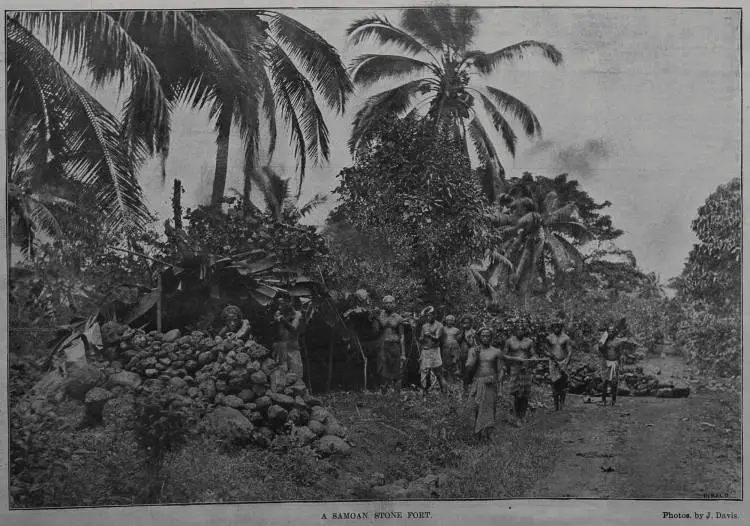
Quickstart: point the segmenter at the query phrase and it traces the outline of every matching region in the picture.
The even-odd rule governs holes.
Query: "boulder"
[[[323,423],[328,423],[328,420],[331,416],[329,412],[321,406],[314,406],[311,412],[311,420],[317,420]]]
[[[249,411],[247,416],[250,421],[255,425],[261,425],[264,419],[261,413],[257,411]]]
[[[207,398],[213,399],[217,393],[214,380],[209,379],[202,381],[199,385],[200,390],[204,393]]]
[[[216,360],[216,352],[213,350],[207,350],[199,354],[198,358],[198,362],[201,366],[207,364]]]
[[[302,425],[301,418],[302,418],[299,410],[297,409],[291,409],[288,414],[287,420],[291,422],[295,425]]]
[[[257,384],[253,386],[253,391],[256,395],[256,397],[260,397],[265,395],[267,391],[266,387],[265,386]]]
[[[261,364],[261,370],[264,374],[269,375],[276,369],[277,365],[276,361],[271,358],[265,358]]]
[[[296,396],[294,399],[294,407],[301,410],[307,409],[307,405],[304,401],[304,399],[300,396]]]
[[[249,372],[253,373],[260,372],[261,370],[261,365],[259,361],[255,360],[251,360],[251,361],[247,363],[246,368]]]
[[[233,438],[237,437],[238,435],[249,439],[253,431],[254,427],[250,421],[239,411],[233,408],[224,406],[220,406],[204,417],[203,424],[208,430],[216,434]]]
[[[310,420],[307,425],[308,428],[318,436],[323,436],[326,431],[326,426],[321,422],[317,420]]]
[[[673,389],[673,394],[675,398],[689,397],[690,393],[690,388],[687,384],[681,383],[677,383]]]
[[[313,442],[318,436],[306,426],[302,426],[300,427],[296,427],[292,430],[291,437],[294,444],[300,446],[305,446]]]
[[[333,422],[326,426],[326,434],[340,437],[345,438],[347,434],[347,430],[344,426],[337,422]]]
[[[188,387],[187,383],[184,379],[177,377],[173,377],[168,380],[168,389],[173,392],[182,393],[186,392]]]
[[[290,388],[294,396],[304,396],[307,392],[307,388],[303,381],[297,380]]]
[[[110,387],[121,386],[127,389],[134,389],[140,386],[142,382],[141,377],[136,373],[128,371],[120,371],[110,376],[107,383]]]
[[[103,411],[105,403],[113,397],[112,393],[109,391],[100,387],[94,387],[87,392],[85,396],[86,412],[89,422],[95,424],[103,423]]]
[[[188,396],[192,398],[198,398],[201,396],[201,392],[199,388],[195,387],[189,387],[187,391]]]
[[[322,406],[322,402],[321,400],[310,395],[303,395],[303,399],[306,404],[310,407],[318,406]]]
[[[351,446],[343,439],[337,436],[329,435],[324,435],[319,441],[316,446],[316,450],[323,456],[332,455],[349,455],[351,452]]]
[[[662,389],[657,389],[656,393],[656,397],[663,398],[674,398],[674,394],[672,389],[670,388],[660,388]]]
[[[178,329],[173,329],[164,334],[161,340],[165,343],[172,343],[178,340],[181,336],[180,330]]]
[[[277,426],[284,424],[287,420],[288,416],[288,411],[282,407],[278,405],[272,405],[267,411],[269,422]]]
[[[267,385],[268,379],[266,375],[262,372],[258,371],[258,372],[253,373],[250,378],[250,381],[254,384],[259,385],[263,385],[263,386]]]
[[[626,386],[619,386],[617,391],[617,395],[620,396],[631,396],[632,392],[630,388]]]
[[[262,447],[270,447],[271,444],[275,437],[275,433],[271,429],[267,427],[261,427],[258,432],[255,436],[256,443]]]
[[[100,370],[93,366],[85,363],[81,363],[70,367],[63,383],[63,392],[75,400],[84,401],[87,392],[103,380],[103,375]]]
[[[233,395],[229,395],[224,397],[223,401],[223,405],[233,408],[238,409],[244,407],[244,401],[237,396]]]
[[[238,352],[235,357],[236,363],[241,366],[247,366],[247,365],[250,361],[250,355],[244,352]]]
[[[266,396],[261,396],[255,400],[256,407],[260,410],[264,410],[269,408],[272,404],[270,397]]]
[[[216,386],[216,390],[223,393],[227,391],[227,386],[228,388],[227,382],[223,380],[217,380],[215,383]]]
[[[286,385],[291,386],[296,383],[299,379],[296,373],[288,373],[285,375],[285,379]]]
[[[244,389],[240,391],[238,395],[240,399],[241,399],[245,402],[250,402],[255,399],[255,394],[252,390],[248,389]]]
[[[186,370],[190,373],[197,371],[200,366],[198,362],[194,360],[188,360],[185,364],[184,366]]]
[[[245,346],[246,351],[252,359],[257,360],[263,360],[271,354],[270,350],[254,341],[248,341]]]
[[[295,405],[295,399],[290,396],[274,392],[268,393],[268,396],[274,404],[277,404],[289,408]]]
[[[269,377],[270,381],[270,385],[271,391],[278,393],[283,392],[287,385],[284,371],[278,367],[270,373]]]

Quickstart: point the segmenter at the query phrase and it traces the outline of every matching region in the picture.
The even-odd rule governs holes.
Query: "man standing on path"
[[[611,323],[606,332],[603,334],[599,344],[599,351],[602,356],[602,378],[603,382],[602,393],[602,405],[606,407],[607,392],[611,389],[612,395],[612,407],[616,402],[617,392],[619,385],[620,362],[624,340],[620,337],[624,332],[626,328],[626,321],[623,317],[617,324]]]
[[[552,325],[552,332],[547,335],[544,342],[545,346],[544,352],[549,358],[549,374],[552,387],[554,404],[556,411],[562,409],[564,405],[568,379],[567,368],[571,357],[572,349],[572,341],[564,331],[564,323],[560,320],[555,320]]]
[[[276,325],[277,337],[277,341],[274,345],[274,349],[277,362],[288,372],[295,374],[299,380],[303,380],[303,363],[300,350],[299,339],[299,334],[302,317],[301,312],[297,311],[289,300],[282,300],[278,310],[275,312],[274,321]]]
[[[467,370],[476,370],[469,393],[474,405],[474,434],[480,439],[489,439],[495,426],[498,393],[498,389],[503,372],[502,352],[491,345],[492,335],[492,330],[484,326],[478,333],[479,344],[470,349],[466,365]]]
[[[392,386],[398,391],[400,391],[403,365],[406,361],[404,326],[404,318],[395,312],[396,302],[393,296],[388,295],[383,298],[383,308],[374,323],[374,328],[380,335],[380,346],[378,355],[377,368],[382,384],[387,387]]]
[[[514,411],[517,418],[516,425],[520,425],[526,417],[531,391],[532,379],[531,362],[540,360],[534,357],[535,351],[534,341],[529,335],[529,324],[527,320],[521,319],[516,324],[514,334],[505,342],[504,360],[511,363],[510,371],[511,379],[510,392],[514,398]]]
[[[472,328],[473,322],[471,315],[464,315],[461,319],[461,331],[458,335],[458,339],[460,347],[460,356],[459,361],[461,378],[463,382],[464,389],[468,388],[472,381],[469,370],[466,366],[469,350],[475,346],[476,331]]]

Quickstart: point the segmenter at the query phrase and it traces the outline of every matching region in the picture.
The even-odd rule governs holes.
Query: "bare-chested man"
[[[404,318],[395,312],[396,302],[393,296],[388,295],[383,298],[383,308],[374,322],[375,329],[380,335],[380,346],[377,366],[382,385],[386,387],[393,386],[397,390],[401,389],[402,369],[406,359],[404,329]]]
[[[599,345],[599,351],[602,356],[602,378],[603,382],[602,393],[602,405],[606,405],[607,392],[611,389],[612,397],[612,407],[616,402],[617,392],[619,384],[620,360],[623,348],[624,339],[620,338],[625,329],[624,319],[617,324],[611,323],[600,340]]]
[[[566,394],[568,377],[567,368],[571,357],[572,349],[572,341],[568,335],[564,332],[564,325],[562,321],[556,320],[552,325],[552,332],[547,335],[544,342],[545,346],[544,352],[549,358],[549,364],[550,380],[552,387],[554,404],[556,412],[564,407]]]
[[[442,392],[445,394],[447,390],[443,376],[443,362],[441,353],[440,344],[443,340],[443,325],[436,319],[434,307],[430,306],[424,309],[420,314],[427,319],[422,326],[420,333],[420,376],[424,395],[426,395],[433,383],[432,378],[434,377],[438,383]]]
[[[510,393],[514,396],[514,411],[517,418],[517,424],[521,423],[526,416],[531,392],[532,377],[531,362],[541,360],[535,357],[535,345],[529,334],[529,323],[525,320],[519,320],[515,326],[514,333],[505,341],[504,359],[511,363],[510,371],[511,377]]]
[[[458,339],[461,329],[456,326],[456,317],[448,314],[445,318],[445,324],[443,330],[442,355],[444,369],[447,377],[452,381],[461,379],[461,372],[462,368],[460,364],[460,359],[461,351]]]
[[[464,315],[461,320],[460,326],[461,330],[457,337],[460,345],[460,358],[459,363],[461,367],[461,371],[460,372],[465,388],[471,383],[472,379],[466,366],[469,350],[476,345],[476,331],[472,328],[473,322],[472,316]]]
[[[467,370],[475,370],[474,379],[469,393],[474,403],[474,412],[475,420],[474,433],[480,438],[489,438],[495,425],[496,409],[498,394],[498,388],[503,372],[502,360],[503,356],[501,351],[491,345],[492,333],[491,329],[484,327],[478,331],[478,345],[470,349],[466,365]]]

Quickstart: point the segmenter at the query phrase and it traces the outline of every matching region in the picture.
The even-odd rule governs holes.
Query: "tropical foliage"
[[[537,117],[527,105],[512,95],[496,87],[472,82],[493,72],[502,64],[522,58],[529,52],[538,50],[544,58],[558,66],[562,61],[562,54],[550,44],[533,40],[527,40],[490,52],[479,51],[472,48],[480,18],[479,12],[474,8],[463,7],[453,8],[441,7],[403,9],[400,28],[379,15],[361,19],[352,24],[347,32],[353,44],[372,42],[398,48],[401,54],[369,53],[356,57],[350,67],[353,81],[361,87],[368,88],[382,81],[407,78],[414,79],[370,97],[356,115],[349,145],[352,152],[359,153],[366,147],[368,134],[381,114],[416,114],[427,105],[427,113],[433,121],[450,123],[450,132],[472,144],[484,168],[484,189],[489,198],[494,201],[496,185],[504,186],[505,172],[493,140],[479,117],[478,106],[483,108],[511,156],[515,155],[517,136],[508,119],[518,121],[527,137],[541,136],[541,126]]]
[[[439,296],[445,284],[445,278],[449,269],[464,266],[482,256],[489,247],[493,238],[490,228],[491,211],[481,197],[481,188],[471,176],[470,167],[459,143],[446,128],[441,128],[437,139],[431,122],[413,117],[402,119],[384,116],[375,130],[377,137],[369,150],[358,157],[354,166],[343,170],[339,175],[340,185],[335,191],[339,196],[340,204],[333,215],[346,219],[359,230],[382,236],[387,242],[402,268],[418,275],[425,285],[428,295]]]

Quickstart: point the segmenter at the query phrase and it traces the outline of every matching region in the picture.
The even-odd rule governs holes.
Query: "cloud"
[[[571,145],[563,148],[553,140],[542,140],[535,143],[528,153],[533,156],[551,153],[552,166],[555,171],[566,173],[579,178],[589,178],[593,176],[598,163],[609,158],[611,152],[609,147],[603,139],[591,139],[580,145]]]

